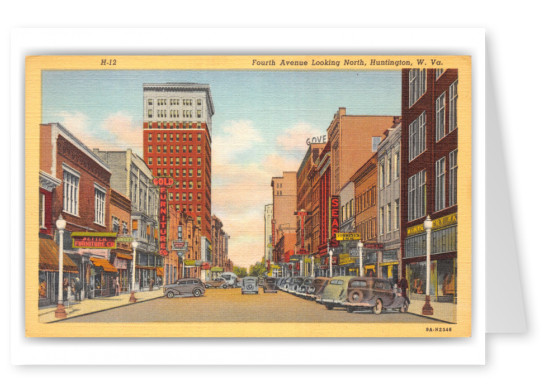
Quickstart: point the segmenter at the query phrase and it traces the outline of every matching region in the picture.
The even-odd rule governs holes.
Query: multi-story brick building
[[[298,253],[301,249],[309,258],[318,251],[316,247],[315,251],[312,243],[313,239],[312,235],[313,231],[312,208],[312,188],[309,176],[311,169],[314,165],[325,145],[326,144],[312,143],[308,147],[302,162],[297,172],[297,200],[296,211],[301,213],[297,215],[297,230],[296,232],[297,240],[295,252]]]
[[[155,177],[172,177],[175,183],[168,191],[168,203],[175,206],[177,211],[182,211],[193,217],[201,229],[201,234],[204,238],[203,243],[203,263],[208,262],[211,257],[211,146],[212,119],[214,108],[209,85],[190,83],[143,84],[143,157]]]
[[[129,230],[131,223],[131,200],[111,187],[110,192],[110,202],[109,215],[107,219],[111,231],[117,234],[116,250],[110,250],[110,261],[119,273],[119,284],[121,293],[130,291],[130,279],[131,273],[129,273],[132,267],[133,251],[131,245],[133,240]]]
[[[381,275],[397,284],[401,272],[401,268],[400,225],[400,155],[401,125],[397,120],[395,125],[385,131],[385,137],[379,146],[377,154],[379,171],[378,180],[378,195],[379,227],[378,240],[383,246],[383,256],[381,266]]]
[[[433,224],[431,239],[432,243],[430,275],[431,276],[430,293],[432,300],[449,301],[456,301],[457,257],[457,219],[458,121],[458,71],[454,69],[402,69],[402,131],[403,135],[401,143],[401,238],[403,253],[403,266],[409,285],[412,298],[424,299],[426,292],[426,234],[423,223],[429,215]]]
[[[76,266],[76,270],[66,270],[74,273],[71,278],[78,276],[84,283],[83,298],[114,294],[114,281],[118,272],[109,261],[109,248],[86,248],[75,244],[73,240],[76,233],[92,236],[112,236],[107,218],[110,214],[110,188],[111,170],[101,159],[69,131],[58,123],[40,124],[40,158],[41,179],[45,187],[49,183],[50,195],[42,193],[45,209],[40,214],[44,221],[43,232],[55,234],[59,246],[59,239],[53,229],[56,220],[61,215],[66,222],[66,227],[63,238],[64,253],[72,260],[72,265]],[[45,242],[40,249],[45,256],[54,248]],[[52,214],[45,214],[48,204]],[[52,280],[47,275],[47,281]]]
[[[273,259],[272,232],[273,208],[273,204],[269,204],[264,206],[264,258],[266,261],[271,263]]]
[[[297,225],[295,213],[297,192],[296,185],[296,172],[283,172],[282,177],[273,177],[271,182],[273,205],[273,221],[272,244],[275,252],[273,256],[274,262],[280,263],[285,262],[289,262],[289,257],[294,254],[294,247],[296,243],[296,229]],[[277,252],[276,247],[280,241],[285,244],[279,246],[280,250],[284,248],[286,250]],[[292,247],[289,247],[290,237],[293,240]],[[288,239],[281,240],[285,235]]]
[[[212,264],[210,276],[212,278],[218,277],[224,270],[224,266],[228,256],[229,235],[223,230],[223,223],[216,215],[212,215],[211,223],[212,225],[211,233],[212,241]]]
[[[331,239],[330,219],[331,205],[331,146],[328,141],[320,154],[317,165],[314,182],[315,184],[314,189],[319,195],[319,213],[317,214],[320,218],[315,218],[314,224],[319,223],[318,246],[318,254],[320,258],[320,263],[318,275],[327,276],[330,270],[329,261],[328,247],[336,247],[337,243]],[[332,264],[336,265],[337,258],[333,257]]]
[[[360,234],[363,245],[362,261],[364,269],[364,275],[368,276],[373,275],[379,276],[379,264],[382,257],[382,246],[378,243],[377,228],[377,154],[374,154],[353,174],[350,180],[354,183],[355,209],[354,207],[356,231]],[[357,248],[355,251],[351,251],[354,259],[357,263],[359,256],[359,252]]]
[[[377,150],[378,145],[381,140],[384,130],[388,129],[393,123],[395,116],[346,115],[346,108],[339,108],[327,130],[328,142],[331,146],[331,195],[338,195],[342,187],[348,182],[350,178]]]

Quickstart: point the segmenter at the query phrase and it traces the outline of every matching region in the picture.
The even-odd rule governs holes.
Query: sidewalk
[[[65,310],[67,314],[67,318],[84,315],[109,309],[135,304],[129,302],[130,294],[126,293],[118,296],[106,297],[100,297],[92,299],[88,299],[78,302],[71,301],[69,306],[66,305]],[[138,303],[148,301],[163,296],[163,289],[158,289],[158,288],[151,291],[147,290],[143,291],[136,291],[135,296]],[[56,306],[51,306],[39,309],[39,321],[43,323],[47,323],[60,320],[55,315]]]
[[[431,301],[431,305],[433,309],[433,316],[422,315],[422,309],[425,303],[425,300],[417,300],[411,299],[409,307],[408,312],[411,313],[424,316],[430,318],[440,320],[451,323],[457,323],[457,305],[452,303],[435,302]]]

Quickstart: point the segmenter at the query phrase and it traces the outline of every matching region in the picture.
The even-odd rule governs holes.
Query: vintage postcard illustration
[[[470,337],[471,333],[471,60],[469,56],[282,56],[28,56],[26,63],[26,335],[32,337]]]

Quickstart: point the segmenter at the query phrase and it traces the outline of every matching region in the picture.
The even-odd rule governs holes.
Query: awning
[[[223,272],[223,268],[221,267],[212,267],[211,271],[214,272]]]
[[[138,228],[138,220],[132,220],[132,230],[137,230]]]
[[[59,248],[53,239],[39,238],[39,270],[42,271],[59,272]],[[78,273],[78,267],[67,254],[63,253],[63,271],[69,273]]]
[[[94,257],[90,257],[90,261],[94,264],[95,267],[99,267],[103,268],[105,272],[116,273],[119,271],[111,264],[109,262],[107,259]]]
[[[163,267],[158,267],[157,266],[156,271],[157,276],[162,277],[163,275],[163,271],[164,273]]]
[[[117,258],[119,258],[127,260],[132,260],[133,258],[133,256],[129,254],[117,252],[116,255]]]
[[[184,260],[184,265],[189,267],[194,266],[192,267],[196,266],[196,264],[195,260]]]
[[[154,270],[157,269],[153,266],[146,266],[136,265],[136,269],[149,270]]]

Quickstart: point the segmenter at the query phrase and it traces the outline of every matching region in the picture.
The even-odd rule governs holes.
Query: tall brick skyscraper
[[[175,206],[177,211],[184,211],[193,218],[201,227],[201,234],[211,243],[211,141],[212,122],[211,117],[215,113],[209,85],[190,83],[143,84],[143,130],[143,157],[155,177],[172,177],[175,183],[168,191],[168,203]]]

